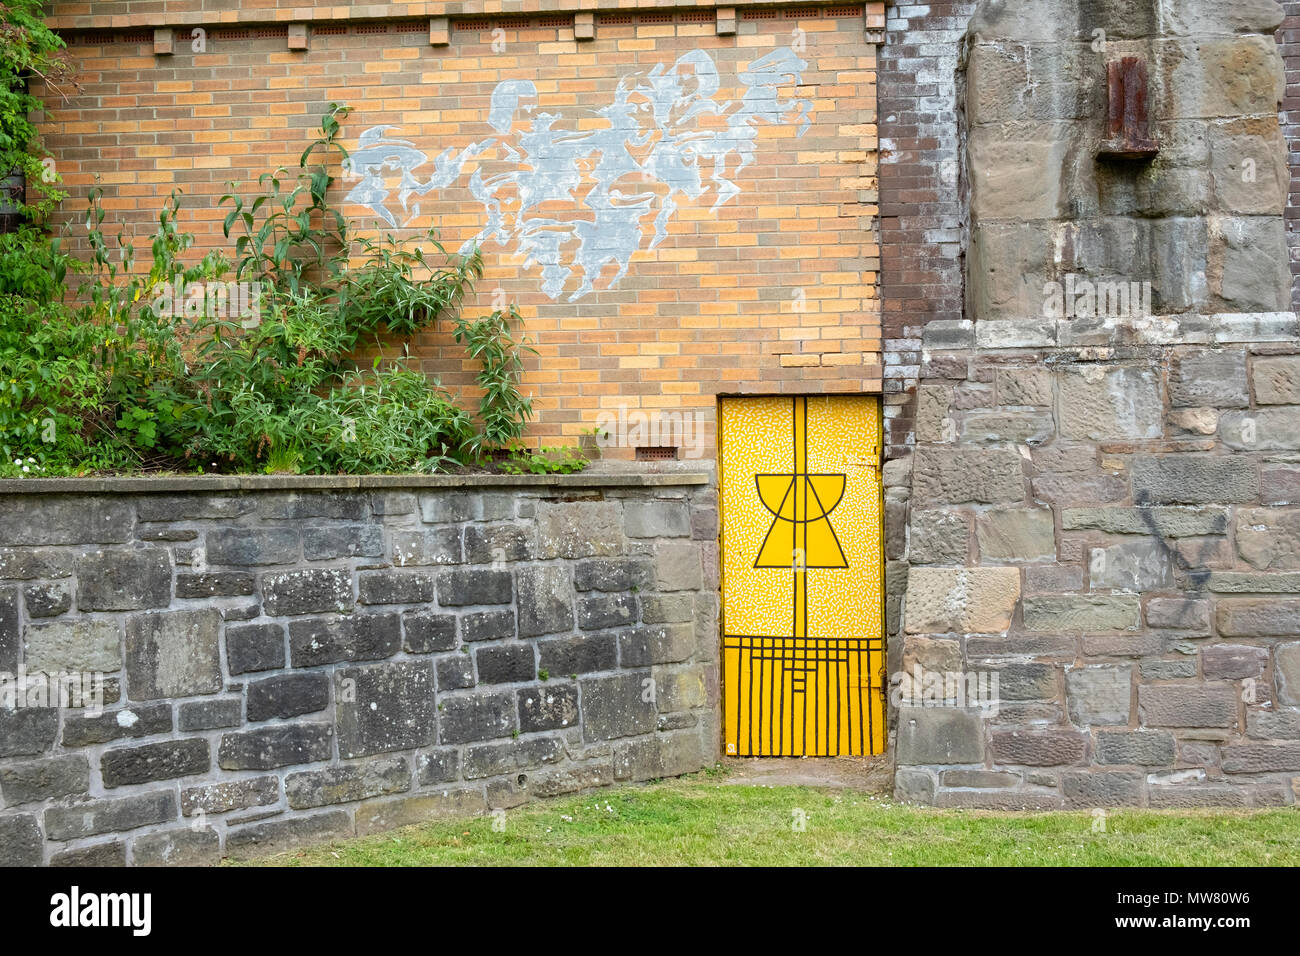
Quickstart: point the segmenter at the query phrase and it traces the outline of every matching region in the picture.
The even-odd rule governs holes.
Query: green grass
[[[807,865],[1300,866],[1300,812],[1289,809],[1262,811],[1108,811],[1104,832],[1094,832],[1094,817],[1088,813],[1010,813],[927,809],[900,805],[875,794],[796,787],[723,786],[715,776],[701,775],[640,787],[625,787],[531,804],[500,816],[438,821],[374,836],[326,844],[265,858],[258,865],[305,866],[586,865],[597,866],[728,865]],[[795,830],[796,810],[806,814],[805,830]]]

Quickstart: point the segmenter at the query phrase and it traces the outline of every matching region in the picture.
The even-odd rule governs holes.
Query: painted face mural
[[[807,65],[790,47],[770,51],[737,75],[739,100],[719,101],[720,80],[714,60],[703,50],[682,55],[670,68],[663,64],[622,77],[609,103],[560,115],[543,110],[534,84],[527,80],[506,80],[495,87],[487,116],[491,135],[458,151],[448,148],[433,159],[411,142],[389,135],[393,126],[366,129],[344,167],[345,177],[361,180],[348,194],[347,201],[367,208],[391,228],[414,225],[420,214],[419,199],[432,191],[450,188],[471,167],[465,187],[483,209],[485,223],[459,250],[468,255],[475,246],[496,246],[523,257],[525,269],[538,269],[546,296],[574,301],[592,292],[609,265],[616,270],[604,287],[615,289],[639,248],[654,248],[668,235],[668,225],[682,202],[709,201],[714,213],[742,191],[732,178],[754,162],[760,126],[794,124],[800,137],[810,125],[811,102],[781,92],[800,85]]]

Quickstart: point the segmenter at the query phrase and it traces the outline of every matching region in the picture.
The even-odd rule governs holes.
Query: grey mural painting
[[[360,180],[346,198],[369,209],[391,228],[414,224],[420,214],[419,198],[457,183],[474,160],[466,188],[485,210],[485,226],[459,250],[466,255],[476,246],[500,246],[524,257],[526,268],[540,268],[543,293],[556,300],[571,286],[570,302],[586,296],[611,262],[617,270],[607,287],[616,287],[638,248],[660,244],[681,201],[711,200],[714,213],[742,191],[733,178],[754,162],[760,125],[793,123],[801,137],[811,123],[811,101],[783,94],[783,88],[800,86],[807,64],[789,47],[769,52],[737,74],[739,99],[719,102],[720,81],[715,63],[704,50],[684,54],[669,68],[663,64],[622,77],[609,103],[558,114],[542,110],[533,81],[505,80],[493,89],[488,118],[491,135],[460,150],[446,149],[432,160],[412,142],[393,136],[394,126],[379,126],[366,130],[343,168],[347,177]],[[393,193],[402,215],[393,210]]]

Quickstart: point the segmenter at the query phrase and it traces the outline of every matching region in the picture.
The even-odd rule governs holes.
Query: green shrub
[[[66,302],[61,287],[74,266],[52,241],[44,243],[45,257],[0,286],[0,370],[6,384],[0,399],[0,474],[70,474],[101,470],[344,473],[421,471],[480,464],[499,450],[516,446],[533,410],[520,388],[523,351],[530,349],[513,305],[476,319],[463,317],[460,306],[481,273],[481,258],[447,255],[432,232],[415,243],[355,239],[328,201],[330,164],[347,156],[336,140],[346,108],[333,105],[322,121],[321,137],[304,152],[297,170],[280,169],[259,178],[259,194],[245,198],[232,183],[224,229],[234,243],[234,262],[213,251],[197,262],[189,254],[195,238],[179,229],[180,193],[173,193],[158,219],[149,271],[137,268],[135,246],[123,236],[106,239],[100,190],[92,190],[87,224],[91,255],[79,293]],[[408,364],[411,336],[440,325],[479,363],[480,400],[471,414],[454,396]],[[256,309],[241,313],[235,306],[238,282],[257,285]],[[353,355],[377,354],[370,368],[357,368]],[[570,455],[558,468],[580,467]]]

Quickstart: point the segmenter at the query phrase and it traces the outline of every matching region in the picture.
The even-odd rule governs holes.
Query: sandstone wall
[[[9,694],[0,707],[0,865],[202,863],[399,826],[442,814],[479,814],[546,795],[697,770],[718,756],[716,498],[708,473],[675,474],[520,479],[213,479],[89,481],[7,482],[0,490],[0,692]],[[73,698],[13,697],[19,674],[103,675],[103,708]]]
[[[1290,176],[1277,111],[1284,92],[1282,61],[1272,35],[1283,15],[1274,2],[1020,2],[989,0],[972,17],[959,74],[966,223],[966,311],[962,319],[930,321],[922,333],[913,455],[887,465],[893,671],[998,675],[997,708],[902,706],[897,713],[898,796],[951,806],[1100,808],[1109,806],[1270,805],[1295,802],[1300,770],[1300,610],[1296,526],[1300,493],[1300,334],[1292,311],[1284,215]],[[1106,133],[1106,63],[1128,55],[1148,64],[1151,131],[1161,150],[1148,162],[1097,157]],[[1061,310],[1051,283],[1078,291],[1091,281],[1113,298],[1136,282],[1131,308]]]

